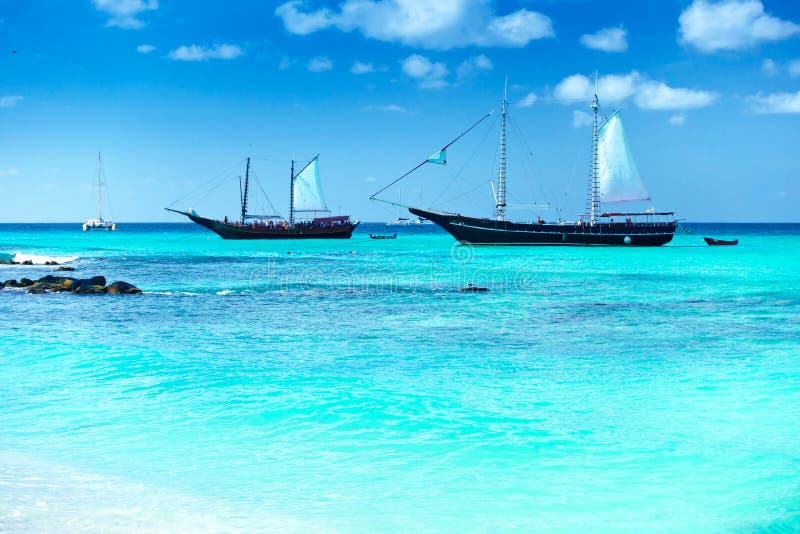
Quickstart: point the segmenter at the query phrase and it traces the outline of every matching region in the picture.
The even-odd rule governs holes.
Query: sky
[[[370,195],[428,157],[489,111],[496,112],[449,151],[447,166],[429,165],[382,194],[385,199],[491,217],[494,202],[489,182],[497,173],[498,110],[507,77],[509,109],[508,200],[521,206],[510,218],[573,218],[584,210],[591,141],[590,103],[597,73],[601,112],[606,115],[621,107],[628,140],[655,209],[675,211],[685,221],[800,222],[800,3],[796,0],[643,0],[639,2],[576,0],[295,0],[277,2],[148,0],[0,0],[0,222],[80,222],[94,216],[98,150],[102,152],[105,183],[104,215],[119,221],[181,221],[163,207],[190,208],[213,217],[237,215],[243,160],[250,154],[255,178],[254,212],[271,204],[288,216],[290,161],[304,162],[318,154],[325,196],[332,211],[366,221],[384,221],[398,216],[395,208],[368,200]]]

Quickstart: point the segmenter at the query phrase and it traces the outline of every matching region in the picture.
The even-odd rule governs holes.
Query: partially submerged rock
[[[50,275],[46,275],[35,282],[26,290],[30,293],[59,292],[72,291],[73,285],[77,280],[73,278],[65,277],[58,277]]]
[[[86,279],[80,279],[47,275],[35,281],[24,277],[19,281],[11,279],[0,283],[0,289],[7,288],[25,288],[27,293],[36,294],[48,293],[69,292],[75,294],[143,294],[142,290],[130,283],[123,281],[117,281],[107,286],[105,277],[97,276]]]
[[[75,267],[69,266],[61,266],[54,270],[57,271],[75,271]]]
[[[139,288],[129,283],[122,281],[116,281],[106,287],[106,292],[110,294],[140,294],[143,292]]]
[[[72,292],[76,294],[101,294],[106,292],[105,283],[106,285],[106,279],[102,276],[96,276],[89,279],[81,279],[73,283],[72,288]]]

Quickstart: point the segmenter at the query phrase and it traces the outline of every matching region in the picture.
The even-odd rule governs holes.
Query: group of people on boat
[[[272,220],[268,220],[254,219],[250,224],[244,224],[240,221],[230,222],[226,215],[224,219],[224,224],[240,228],[246,227],[283,230],[290,228],[288,221],[283,220],[276,222]],[[312,220],[308,221],[299,221],[294,224],[293,228],[308,229],[321,229],[338,227],[347,225],[347,220],[319,221]]]

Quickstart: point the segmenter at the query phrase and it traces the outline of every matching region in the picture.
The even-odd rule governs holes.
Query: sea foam
[[[14,255],[12,262],[22,263],[26,261],[30,261],[34,264],[38,265],[42,265],[48,262],[56,262],[60,264],[72,262],[78,259],[80,256],[50,256],[30,254],[26,254],[19,252]]]

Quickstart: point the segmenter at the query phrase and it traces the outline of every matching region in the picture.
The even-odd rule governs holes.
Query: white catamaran
[[[98,161],[97,206],[97,218],[87,220],[82,227],[83,231],[95,230],[116,231],[116,225],[110,220],[103,219],[101,211],[102,185],[102,163],[100,151],[98,152]]]

